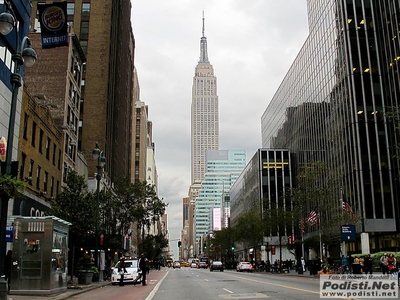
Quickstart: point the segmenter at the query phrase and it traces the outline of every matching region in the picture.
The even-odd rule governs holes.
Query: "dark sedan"
[[[221,261],[213,261],[210,266],[210,271],[218,270],[222,272],[223,272],[223,265]]]

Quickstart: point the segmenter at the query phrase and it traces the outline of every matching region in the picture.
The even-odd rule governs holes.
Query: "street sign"
[[[356,240],[356,230],[355,225],[342,225],[341,228],[341,240],[345,242],[357,241]]]
[[[6,242],[13,242],[13,235],[14,229],[13,231],[13,226],[7,226],[6,229]]]

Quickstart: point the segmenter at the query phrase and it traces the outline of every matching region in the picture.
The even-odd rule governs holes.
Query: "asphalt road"
[[[111,299],[126,300],[217,300],[243,300],[247,299],[260,300],[264,299],[281,300],[302,300],[325,299],[320,297],[319,287],[320,281],[319,277],[310,276],[306,274],[298,275],[293,272],[289,274],[253,273],[239,273],[235,271],[227,270],[223,272],[216,271],[212,272],[208,269],[193,269],[188,268],[174,269],[162,268],[161,271],[151,271],[148,277],[147,286],[127,284],[122,287],[109,285],[95,288],[79,294],[69,292],[64,295],[39,297],[10,295],[9,299],[21,300],[52,299],[58,300],[63,299],[107,300]],[[347,298],[335,297],[335,299],[358,299],[356,298]],[[370,297],[362,299],[379,299]],[[389,298],[378,298],[387,300]]]
[[[207,269],[195,269],[185,268],[180,270],[171,270],[161,283],[151,300],[185,300],[189,299],[193,300],[222,299],[268,299],[291,300],[295,299],[302,300],[320,299],[319,290],[319,279],[312,277],[303,277],[281,274],[257,273],[240,273],[232,271],[216,272],[211,272]]]

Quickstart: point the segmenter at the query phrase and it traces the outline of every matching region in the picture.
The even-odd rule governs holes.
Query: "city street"
[[[289,274],[253,273],[240,273],[230,270],[211,272],[207,269],[194,269],[188,268],[174,269],[162,268],[160,272],[152,270],[148,276],[148,286],[126,284],[122,287],[110,284],[78,293],[70,291],[64,294],[55,296],[28,296],[10,295],[8,300],[63,299],[108,300],[108,299],[129,300],[133,299],[138,300],[200,300],[229,299],[233,300],[246,299],[301,300],[321,299],[319,291],[319,278],[307,274],[299,275],[293,271]],[[337,297],[335,299],[350,299]]]

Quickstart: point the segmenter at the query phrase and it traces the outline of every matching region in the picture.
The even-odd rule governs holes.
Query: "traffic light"
[[[233,252],[235,248],[234,247],[233,245],[231,248],[231,249]]]
[[[178,241],[178,247],[181,248],[182,246],[182,245],[181,241]]]
[[[206,249],[206,243],[204,243],[203,246],[204,249]]]

